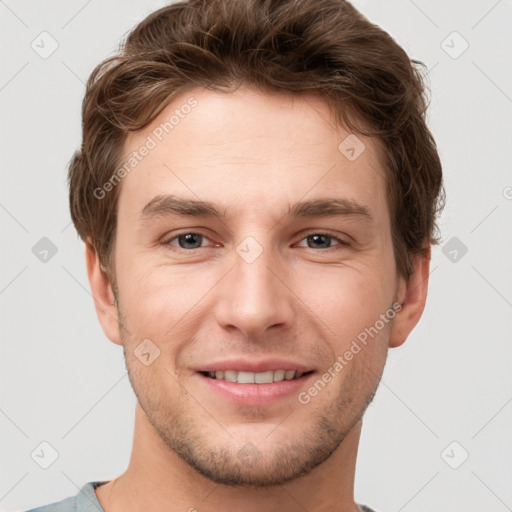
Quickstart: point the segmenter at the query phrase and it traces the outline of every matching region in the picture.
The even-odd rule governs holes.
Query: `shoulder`
[[[25,511],[28,512],[77,512],[76,503],[76,497],[70,497],[60,501]]]
[[[373,509],[365,505],[359,505],[361,512],[378,512]]]
[[[75,496],[71,496],[60,501],[45,505],[25,511],[26,512],[104,512],[96,496],[94,489],[102,483],[105,482],[98,482],[89,482],[83,486]]]

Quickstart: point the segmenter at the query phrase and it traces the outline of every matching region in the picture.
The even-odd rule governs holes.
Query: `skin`
[[[231,94],[197,89],[178,95],[148,127],[127,137],[125,155],[140,147],[156,127],[193,96],[199,103],[121,182],[115,249],[116,298],[91,244],[86,244],[87,269],[98,317],[107,338],[123,347],[130,379],[138,399],[132,456],[126,472],[95,490],[105,512],[209,510],[280,511],[358,511],[353,495],[355,464],[364,412],[377,389],[389,348],[403,344],[423,312],[427,292],[430,250],[414,257],[414,272],[408,281],[398,274],[394,257],[384,175],[378,141],[360,136],[366,150],[354,161],[349,161],[337,148],[350,133],[334,124],[324,100],[312,95],[268,94],[241,87]],[[233,356],[255,359],[278,357],[309,365],[317,374],[303,386],[306,391],[348,348],[357,335],[376,322],[396,301],[403,309],[307,404],[300,404],[295,393],[272,404],[254,405],[235,404],[210,391],[195,371],[198,365]],[[213,202],[228,215],[223,218],[167,216],[143,220],[140,212],[155,196],[167,194]],[[356,216],[288,218],[285,211],[297,200],[348,198],[368,208],[372,221]],[[150,339],[161,352],[148,367],[135,358],[134,351],[143,339]],[[254,237],[263,252],[249,264],[236,251],[247,236]],[[332,238],[312,240],[311,235],[325,232],[350,244],[344,246]],[[187,243],[173,237],[187,233],[203,234]]]

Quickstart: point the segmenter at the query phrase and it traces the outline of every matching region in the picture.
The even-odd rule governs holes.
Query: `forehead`
[[[118,211],[134,220],[154,197],[170,194],[217,203],[220,209],[234,215],[261,215],[263,210],[280,215],[286,206],[301,200],[323,197],[341,197],[369,205],[378,217],[387,216],[387,205],[385,172],[380,161],[381,149],[377,140],[353,134],[335,124],[328,106],[320,97],[310,94],[264,93],[248,88],[239,88],[235,92],[225,93],[199,89],[184,92],[174,98],[152,123],[143,129],[128,136],[124,146],[123,162],[133,164],[123,178]]]

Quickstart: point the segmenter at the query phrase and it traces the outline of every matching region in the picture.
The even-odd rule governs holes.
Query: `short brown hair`
[[[438,243],[436,218],[444,206],[442,168],[434,140],[426,124],[427,98],[423,63],[410,59],[402,48],[381,28],[371,23],[346,0],[183,0],[169,5],[151,14],[130,32],[116,55],[105,60],[94,69],[88,81],[82,109],[83,135],[81,149],[74,154],[69,167],[70,206],[72,219],[81,238],[94,247],[110,278],[115,282],[113,258],[119,185],[99,200],[94,192],[112,177],[120,164],[127,133],[145,127],[159,114],[177,93],[199,87],[230,93],[243,83],[260,90],[319,94],[328,104],[337,122],[355,133],[376,137],[383,146],[394,251],[398,272],[408,278],[412,271],[411,256],[429,245]]]

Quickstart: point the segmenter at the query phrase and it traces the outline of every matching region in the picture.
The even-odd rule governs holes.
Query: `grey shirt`
[[[107,482],[97,481],[93,481],[84,485],[76,495],[57,502],[26,511],[27,512],[104,512],[96,496],[94,489],[102,484]],[[364,505],[359,505],[361,512],[377,512],[372,509]]]

